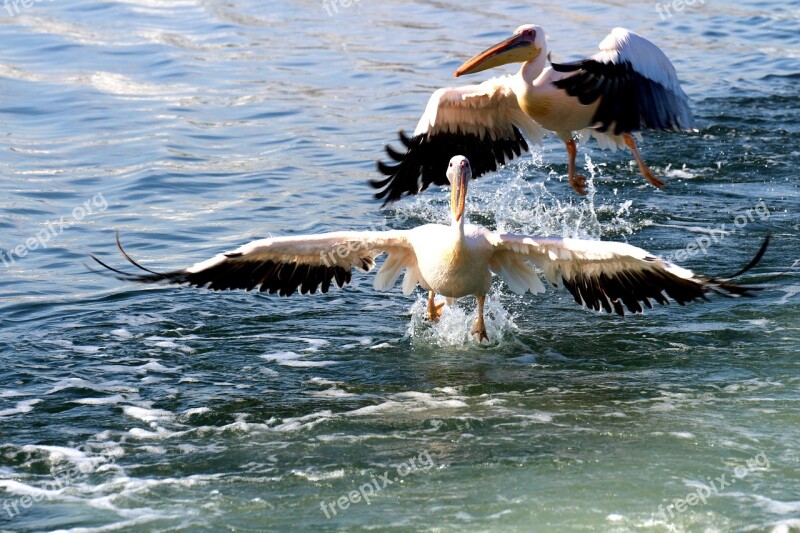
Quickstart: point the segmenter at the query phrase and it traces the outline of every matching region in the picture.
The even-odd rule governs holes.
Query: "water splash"
[[[618,203],[597,203],[594,181],[601,173],[601,166],[595,165],[587,153],[585,159],[588,187],[587,196],[579,197],[570,190],[564,201],[564,191],[551,192],[547,185],[561,178],[552,169],[546,174],[540,160],[529,159],[500,172],[498,178],[472,181],[467,210],[470,221],[504,233],[595,239],[612,235],[629,235],[650,221],[637,222],[630,219],[632,200],[624,200]],[[475,300],[471,297],[461,300],[451,307],[447,305],[438,323],[426,321],[427,293],[422,293],[411,307],[411,320],[406,333],[414,342],[444,346],[467,346],[475,342],[469,334],[476,316]],[[424,223],[450,224],[447,194],[423,194],[395,205],[387,222],[394,227],[410,227]],[[505,309],[502,299],[507,297],[500,290],[502,283],[497,277],[485,304],[485,321],[491,346],[513,338],[518,329],[514,321],[514,316]],[[531,176],[545,176],[542,180],[531,181]]]
[[[415,343],[445,347],[466,346],[478,343],[469,335],[474,322],[477,317],[477,305],[475,299],[470,297],[458,300],[453,306],[445,306],[439,322],[431,322],[426,319],[427,294],[419,296],[410,309],[411,319],[406,334]],[[487,296],[484,307],[484,319],[489,341],[488,345],[496,345],[513,338],[518,329],[514,321],[514,315],[508,312],[501,301],[501,295],[495,286]]]
[[[579,197],[570,192],[566,197],[561,190],[555,195],[548,187],[549,183],[560,178],[552,169],[545,175],[543,166],[532,159],[527,159],[500,172],[497,178],[472,181],[467,207],[469,221],[505,233],[519,233],[531,235],[594,239],[619,235],[629,235],[650,222],[631,220],[632,200],[597,203],[594,181],[601,174],[601,166],[594,165],[588,153],[585,157],[589,193],[584,197]],[[428,223],[449,224],[448,196],[443,194],[424,194],[394,206],[389,217],[402,222],[397,227]]]

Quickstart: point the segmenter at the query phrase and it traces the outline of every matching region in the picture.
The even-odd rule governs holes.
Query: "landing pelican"
[[[385,252],[388,256],[375,277],[374,287],[379,290],[391,289],[404,269],[403,293],[408,295],[419,285],[428,292],[427,319],[437,320],[442,311],[433,298],[437,293],[446,297],[449,303],[460,297],[477,296],[477,317],[471,332],[479,341],[488,340],[483,315],[484,299],[490,288],[493,273],[499,275],[514,293],[538,293],[546,290],[535,268],[554,286],[563,285],[580,305],[599,311],[624,315],[625,309],[637,314],[654,302],[664,305],[671,299],[682,305],[714,293],[731,296],[744,296],[759,288],[736,285],[727,280],[705,277],[671,264],[629,244],[552,237],[500,234],[465,222],[464,214],[468,184],[472,174],[470,162],[462,155],[450,159],[446,174],[451,186],[451,225],[427,224],[410,230],[337,232],[303,236],[276,237],[253,241],[231,252],[221,254],[182,270],[159,273],[139,265],[118,245],[125,259],[145,272],[132,274],[109,266],[94,256],[95,260],[122,280],[149,283],[163,282],[204,287],[214,290],[253,289],[288,296],[298,291],[302,294],[328,291],[333,282],[341,288],[351,281],[352,268],[368,273],[374,267],[376,258]],[[756,264],[766,249],[768,238],[756,257],[739,275]]]
[[[634,137],[642,130],[686,130],[692,128],[693,120],[687,97],[680,85],[673,65],[657,46],[640,35],[623,28],[615,28],[599,45],[600,51],[587,59],[569,63],[547,65],[549,57],[544,30],[537,25],[522,25],[509,38],[472,57],[455,71],[455,77],[472,74],[510,63],[524,63],[516,75],[494,78],[480,84],[440,89],[434,92],[411,138],[400,132],[400,139],[406,151],[401,153],[387,145],[386,151],[395,164],[379,162],[378,169],[386,178],[370,182],[378,191],[375,196],[387,203],[425,190],[431,183],[446,185],[440,170],[453,155],[464,154],[473,162],[473,176],[478,177],[528,150],[527,140],[540,144],[545,130],[553,131],[565,144],[568,155],[568,180],[573,189],[581,195],[586,194],[586,177],[576,174],[576,131],[579,138],[595,137],[601,148],[627,147],[632,153],[643,176],[654,186],[662,188],[665,184],[656,177],[641,158]]]

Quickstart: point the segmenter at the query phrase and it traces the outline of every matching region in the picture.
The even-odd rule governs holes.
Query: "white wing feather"
[[[314,235],[275,237],[252,241],[232,251],[219,254],[205,261],[193,265],[185,270],[190,273],[195,273],[212,267],[222,262],[233,259],[244,262],[272,261],[278,263],[295,263],[304,265],[323,266],[360,267],[361,258],[367,256],[376,257],[384,252],[400,251],[404,252],[413,251],[407,240],[406,231],[389,231],[385,232],[365,231],[363,232],[337,232]]]
[[[624,314],[624,307],[635,314],[652,306],[652,301],[666,305],[670,298],[682,304],[698,299],[704,299],[709,291],[737,297],[748,293],[752,288],[737,286],[726,281],[700,276],[652,255],[640,248],[624,243],[555,238],[540,238],[528,236],[490,234],[489,239],[495,250],[492,260],[492,270],[500,274],[513,290],[521,293],[527,288],[536,293],[536,286],[530,280],[530,273],[519,267],[519,261],[528,261],[540,269],[547,280],[555,286],[565,286],[578,303],[595,310]]]
[[[512,87],[512,76],[504,76],[490,79],[478,85],[438,89],[433,93],[415,130],[414,135],[459,132],[476,134],[482,138],[513,137],[513,126],[517,127],[529,141],[540,144],[546,131],[521,110]]]
[[[653,256],[645,250],[625,243],[562,238],[540,238],[524,236],[501,235],[501,248],[508,247],[529,259],[542,270],[547,280],[554,285],[560,285],[563,279],[571,280],[579,274],[596,276],[602,273],[610,275],[627,270],[639,271],[648,270],[662,270],[682,279],[691,279],[695,276],[693,272]]]
[[[599,45],[600,52],[594,54],[591,58],[601,62],[614,63],[629,62],[638,73],[653,81],[657,82],[685,98],[686,96],[680,85],[674,66],[661,49],[649,40],[636,33],[621,27],[615,27],[603,40]]]

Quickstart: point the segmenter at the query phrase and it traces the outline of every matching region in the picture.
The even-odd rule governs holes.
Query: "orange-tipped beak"
[[[460,167],[455,170],[456,176],[452,181],[451,194],[451,211],[456,222],[460,221],[464,213],[468,179],[466,171],[463,167]]]
[[[530,61],[536,58],[541,51],[530,39],[520,34],[516,34],[507,39],[474,56],[459,67],[454,73],[454,77],[458,77],[465,74],[472,74],[503,65],[511,63]]]

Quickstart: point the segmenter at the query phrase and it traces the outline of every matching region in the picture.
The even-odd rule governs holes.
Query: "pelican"
[[[468,183],[472,176],[472,168],[467,157],[455,156],[449,162],[446,173],[450,186],[451,225],[427,224],[409,230],[336,232],[313,235],[268,238],[254,241],[181,270],[159,273],[142,266],[129,256],[117,241],[120,251],[129,262],[144,272],[133,274],[111,267],[96,257],[92,258],[120,279],[133,282],[185,284],[217,290],[254,289],[284,296],[328,291],[332,284],[342,287],[351,281],[353,269],[365,272],[372,270],[379,255],[389,254],[373,281],[376,290],[390,290],[404,270],[403,293],[409,295],[418,285],[428,292],[427,319],[436,321],[441,315],[443,303],[435,303],[436,294],[444,295],[449,304],[462,297],[475,296],[477,300],[477,317],[471,332],[479,342],[488,341],[483,315],[485,298],[490,288],[493,274],[499,275],[514,293],[545,291],[537,270],[554,286],[564,285],[578,304],[594,310],[625,315],[625,308],[634,313],[640,313],[654,302],[664,305],[671,299],[682,305],[714,293],[730,296],[744,296],[759,288],[733,284],[728,280],[702,276],[658,258],[644,250],[625,243],[495,233],[480,226],[465,223],[464,215]],[[732,278],[754,267],[766,250],[768,237],[754,260]]]
[[[549,55],[544,30],[537,25],[522,25],[509,38],[472,57],[455,71],[455,77],[472,74],[510,63],[523,63],[517,75],[494,78],[480,84],[440,89],[434,92],[411,138],[401,130],[399,137],[406,151],[402,154],[387,144],[386,151],[395,164],[379,162],[378,169],[386,178],[370,182],[378,190],[375,197],[389,203],[425,190],[431,183],[446,185],[440,170],[453,155],[464,154],[473,162],[473,176],[478,177],[528,150],[528,141],[541,144],[545,130],[551,131],[564,142],[568,156],[568,181],[580,196],[587,193],[586,177],[576,173],[576,131],[579,138],[595,137],[601,148],[627,147],[631,151],[641,173],[650,184],[663,189],[664,183],[653,174],[640,155],[636,142],[641,130],[690,130],[693,126],[693,117],[672,63],[656,45],[638,34],[623,28],[616,28],[598,45],[601,51],[584,60],[547,66]]]

